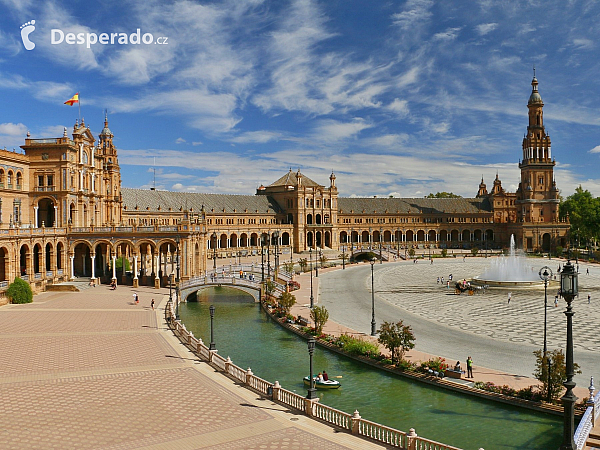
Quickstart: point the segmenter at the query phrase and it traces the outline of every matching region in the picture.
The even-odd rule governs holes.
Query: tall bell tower
[[[553,175],[553,170],[555,163],[551,156],[551,144],[550,137],[546,133],[543,120],[543,108],[544,104],[538,90],[538,83],[534,70],[534,76],[531,83],[532,91],[528,102],[529,122],[522,146],[523,155],[519,167],[521,171],[521,177],[516,201],[518,218],[520,222],[528,223],[557,222],[558,218],[559,193]]]

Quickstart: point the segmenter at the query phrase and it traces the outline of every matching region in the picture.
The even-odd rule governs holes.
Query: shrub
[[[397,323],[391,323],[386,321],[380,326],[378,342],[381,344],[391,352],[391,358],[392,362],[397,358],[401,361],[406,351],[414,348],[415,337],[410,326],[404,325],[402,319]]]
[[[27,303],[31,303],[33,300],[33,294],[30,285],[24,280],[18,277],[9,285],[9,286],[6,292],[7,297],[10,299],[11,303],[20,304]]]
[[[290,293],[286,292],[283,292],[278,299],[278,303],[281,309],[287,314],[288,314],[290,310],[296,302],[296,300],[295,296]]]
[[[329,314],[327,310],[324,306],[314,306],[310,313],[310,316],[315,326],[316,331],[320,334],[327,321],[329,317]]]
[[[448,253],[446,248],[444,248],[443,250],[442,248],[441,255],[443,258],[447,257],[447,253]]]
[[[448,368],[448,364],[446,363],[445,358],[436,357],[424,362],[421,362],[418,370],[427,374],[429,369],[442,373]]]
[[[377,345],[361,337],[357,338],[351,336],[346,334],[342,334],[337,340],[335,344],[343,348],[347,352],[351,354],[366,356],[374,355],[378,355],[379,351]]]
[[[403,359],[398,362],[396,366],[401,370],[406,371],[415,371],[416,369],[416,363]]]
[[[408,253],[411,258],[413,258],[415,255],[415,251],[412,247],[411,249],[409,249]]]
[[[479,251],[480,250],[476,247],[473,247],[471,250],[471,254],[475,257],[476,257]]]
[[[115,264],[116,272],[118,273],[123,271],[123,264],[125,264],[125,271],[129,271],[130,269],[130,264],[128,259],[124,257],[122,257],[115,260]]]

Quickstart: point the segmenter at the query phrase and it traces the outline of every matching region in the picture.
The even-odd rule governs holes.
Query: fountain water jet
[[[514,235],[511,235],[510,244],[510,251],[508,256],[502,256],[492,261],[489,268],[482,274],[473,278],[472,283],[478,285],[486,285],[490,287],[511,289],[520,288],[536,288],[543,287],[543,283],[540,279],[537,272],[524,256],[518,254],[515,243]]]

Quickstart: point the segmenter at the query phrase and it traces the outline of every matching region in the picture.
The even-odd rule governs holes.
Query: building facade
[[[504,190],[497,174],[490,191],[482,179],[474,198],[348,198],[339,196],[334,172],[326,184],[318,184],[299,171],[290,171],[268,186],[260,186],[254,195],[203,194],[122,188],[117,152],[107,118],[97,141],[83,121],[75,123],[70,138],[65,128],[62,138],[34,139],[28,134],[20,154],[0,149],[0,287],[4,287],[18,275],[26,279],[39,291],[49,284],[77,276],[87,277],[106,282],[116,279],[120,282],[161,286],[179,269],[178,277],[185,279],[209,272],[219,258],[260,254],[274,246],[288,256],[313,249],[344,251],[384,247],[397,250],[413,248],[497,249],[509,246],[511,234],[523,250],[549,252],[559,246],[568,247],[569,222],[558,219],[559,192],[554,179],[550,137],[544,129],[543,104],[535,76],[528,104],[529,118],[519,163],[521,174],[518,190],[513,193]]]

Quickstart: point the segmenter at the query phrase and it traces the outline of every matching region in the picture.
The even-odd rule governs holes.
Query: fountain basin
[[[485,279],[479,277],[475,277],[470,280],[472,285],[481,286],[485,285],[491,288],[512,290],[525,289],[544,289],[544,280],[524,281],[504,281]],[[559,281],[549,280],[548,283],[548,288],[555,288],[560,286]]]

